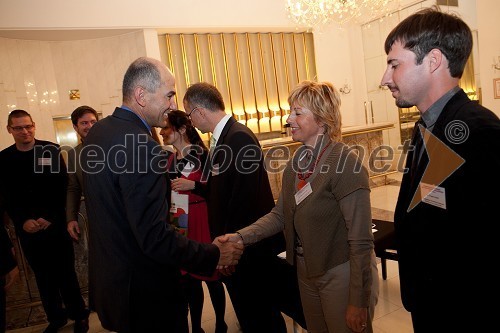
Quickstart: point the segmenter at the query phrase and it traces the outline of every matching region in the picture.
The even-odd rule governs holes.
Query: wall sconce
[[[352,91],[351,90],[350,86],[346,83],[338,90],[343,94],[348,94]]]
[[[72,100],[79,100],[80,98],[80,94],[79,89],[73,89],[69,91],[69,99]]]
[[[492,67],[496,70],[500,70],[500,56],[498,56],[498,62],[494,57],[493,62],[493,63]]]

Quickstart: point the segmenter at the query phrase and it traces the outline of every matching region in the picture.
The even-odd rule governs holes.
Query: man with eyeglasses
[[[264,167],[264,158],[259,142],[254,133],[225,112],[225,106],[221,92],[213,85],[203,81],[192,85],[188,88],[183,99],[184,108],[196,128],[204,133],[211,132],[211,151],[208,181],[206,186],[197,187],[193,189],[207,198],[210,231],[212,238],[232,232],[250,224],[270,211],[275,206],[267,173]],[[242,331],[246,333],[283,333],[287,331],[281,308],[305,327],[295,273],[291,268],[284,265],[277,255],[284,250],[284,233],[279,233],[246,249],[239,264],[234,268],[234,272],[223,279],[229,294]],[[289,301],[287,306],[282,300]]]
[[[35,125],[29,113],[23,110],[14,110],[9,114],[7,129],[14,139],[15,143],[0,152],[0,160],[1,194],[5,201],[5,209],[12,220],[26,258],[34,273],[41,299],[49,324],[43,333],[55,333],[66,324],[68,318],[75,320],[74,333],[88,332],[88,312],[81,294],[74,266],[74,251],[71,239],[66,230],[65,207],[67,180],[66,167],[58,145],[54,143],[35,139]]]

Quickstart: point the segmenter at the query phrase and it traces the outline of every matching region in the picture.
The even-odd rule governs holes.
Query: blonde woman
[[[369,181],[368,174],[357,155],[350,151],[341,141],[340,94],[329,82],[304,81],[292,90],[288,99],[291,111],[287,121],[291,128],[292,139],[303,144],[297,151],[284,170],[281,194],[274,209],[251,225],[221,240],[242,241],[247,246],[284,230],[286,237],[286,260],[296,268],[308,333],[372,332],[373,315],[378,296],[378,278],[371,227],[371,211]]]

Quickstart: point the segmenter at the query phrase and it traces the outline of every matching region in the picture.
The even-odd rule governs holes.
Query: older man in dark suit
[[[168,223],[170,187],[166,172],[166,157],[161,148],[151,135],[154,126],[163,127],[167,124],[165,114],[175,107],[174,77],[165,65],[157,60],[149,58],[139,58],[130,65],[125,74],[123,82],[123,104],[110,116],[96,123],[86,138],[82,152],[82,169],[84,173],[84,186],[89,222],[89,286],[91,306],[97,311],[103,327],[120,333],[155,332],[188,332],[187,307],[179,282],[181,268],[191,272],[212,275],[217,265],[236,264],[242,252],[242,246],[228,246],[224,244],[201,244],[190,240],[176,232]]]
[[[212,238],[236,231],[252,223],[260,217],[268,213],[275,206],[267,174],[263,164],[263,154],[258,140],[249,128],[239,123],[225,112],[224,102],[220,93],[213,85],[201,82],[193,84],[188,88],[184,97],[184,107],[195,126],[203,132],[211,132],[211,155],[208,182],[205,188],[199,189],[207,199],[210,230]],[[234,273],[224,279],[241,327],[244,332],[270,332],[275,333],[286,332],[286,327],[280,311],[280,289],[276,279],[285,276],[280,271],[280,263],[276,255],[284,249],[284,235],[280,233],[275,236],[246,249]],[[298,304],[300,316],[303,316],[299,300]]]

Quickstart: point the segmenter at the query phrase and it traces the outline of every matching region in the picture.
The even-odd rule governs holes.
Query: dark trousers
[[[411,315],[414,332],[419,333],[458,332],[463,331],[464,327],[472,327],[478,324],[478,318],[494,318],[498,311],[496,307],[487,307],[479,305],[484,303],[483,297],[491,291],[490,287],[496,285],[497,281],[489,283],[484,277],[484,273],[476,276],[463,275],[467,278],[458,277],[454,279],[452,275],[446,276],[442,274],[439,276],[445,276],[438,281],[435,279],[423,279],[417,280],[412,299],[412,308],[408,309]],[[448,319],[443,319],[443,302],[447,304],[451,304],[455,305],[453,310],[454,315]],[[456,288],[453,285],[458,282],[458,286],[465,286]],[[454,284],[448,281],[454,280]],[[495,330],[492,326],[490,330]],[[482,288],[483,285],[487,287]]]
[[[182,275],[181,282],[182,288],[188,302],[191,321],[191,333],[198,333],[202,332],[202,316],[205,297],[202,284],[202,280],[189,274]],[[215,327],[215,333],[227,332],[227,326],[225,322],[225,316],[226,300],[224,286],[220,280],[213,281],[203,281],[206,283],[214,310],[216,320]]]
[[[182,289],[180,285],[168,280],[162,281],[167,285],[161,286],[148,280],[138,281],[134,281],[130,287],[130,326],[116,330],[120,333],[139,333],[154,332],[189,333],[188,318],[188,305]]]
[[[71,239],[61,230],[49,229],[38,234],[25,236],[20,238],[25,256],[35,276],[40,296],[47,318],[48,322],[59,321],[63,321],[69,318],[75,320],[81,320],[87,318],[89,314],[82,297],[74,266],[74,251]]]
[[[270,278],[275,287],[276,299],[282,312],[292,319],[303,328],[307,329],[298,285],[297,272],[296,267],[291,265],[284,259],[276,258],[276,264],[273,264],[274,273]]]
[[[283,274],[283,267],[279,258],[271,254],[262,255],[258,253],[252,253],[251,249],[247,248],[240,261],[236,267],[236,271],[230,276],[223,279],[224,284],[225,283],[241,328],[244,333],[286,333],[287,330],[285,322],[281,312],[283,311],[282,304],[283,300],[279,298],[284,295],[283,290],[283,280],[279,281]],[[295,296],[289,296],[299,303],[296,303],[293,311],[289,308],[290,312],[300,313],[297,317],[301,318],[304,323],[298,288],[295,288]]]
[[[5,278],[4,276],[0,276],[0,333],[5,333],[6,321],[6,293],[4,288],[5,284]]]

